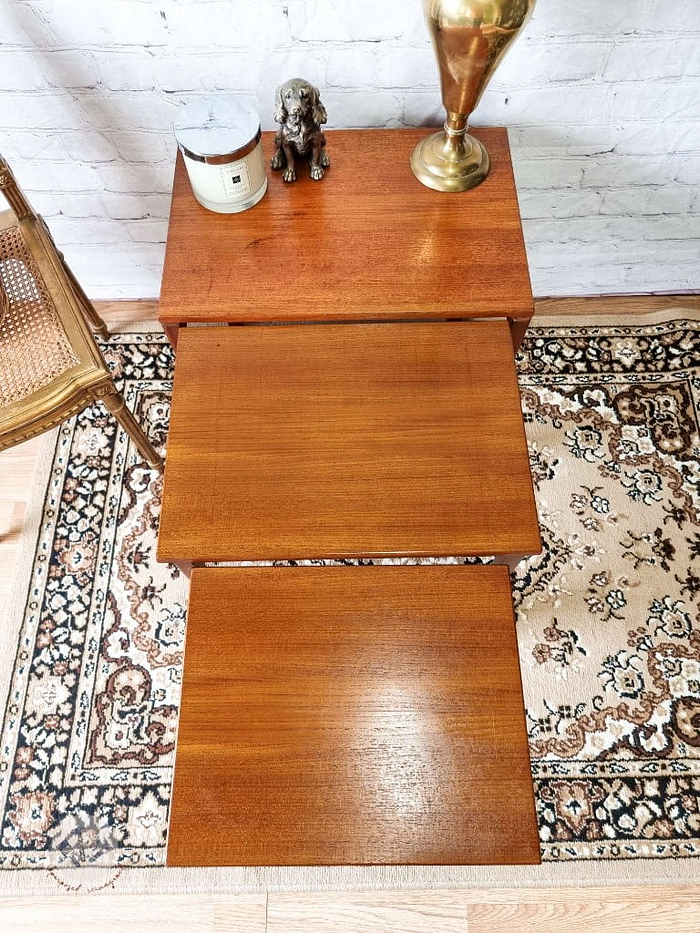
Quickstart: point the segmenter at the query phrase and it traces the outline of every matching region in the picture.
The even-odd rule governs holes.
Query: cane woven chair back
[[[99,399],[113,412],[151,466],[161,466],[161,460],[118,393],[90,329],[107,336],[106,328],[57,249],[43,220],[34,212],[17,184],[7,163],[0,156],[0,188],[11,209],[0,213],[0,450],[47,430]]]

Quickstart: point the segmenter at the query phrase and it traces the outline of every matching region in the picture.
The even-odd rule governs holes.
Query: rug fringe
[[[567,862],[537,866],[389,866],[214,868],[183,868],[68,869],[5,871],[0,873],[0,896],[86,895],[243,894],[343,891],[432,890],[581,887],[647,887],[651,885],[698,885],[698,866],[696,860],[641,861],[637,859],[626,862]]]

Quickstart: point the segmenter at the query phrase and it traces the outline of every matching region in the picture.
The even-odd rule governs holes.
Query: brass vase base
[[[411,157],[411,168],[417,179],[426,186],[437,191],[452,192],[464,191],[476,187],[486,179],[490,170],[490,157],[484,146],[467,132],[457,133],[442,130],[427,137],[416,146]]]

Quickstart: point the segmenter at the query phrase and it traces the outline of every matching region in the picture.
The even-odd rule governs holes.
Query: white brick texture
[[[300,73],[321,87],[332,127],[428,125],[442,120],[437,71],[419,0],[94,0],[4,0],[0,4],[0,146],[93,298],[152,298],[159,293],[175,147],[171,127],[178,104],[194,93],[229,89],[255,102],[269,130],[275,86]],[[538,296],[700,290],[700,0],[539,0],[532,22],[496,74],[474,117],[475,125],[502,124],[509,128],[534,289]]]

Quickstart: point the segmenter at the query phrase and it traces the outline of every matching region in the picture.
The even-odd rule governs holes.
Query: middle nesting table
[[[178,346],[158,551],[159,560],[191,564],[219,561],[398,556],[498,555],[511,558],[540,551],[540,540],[509,327],[505,321],[335,324],[182,328]]]

